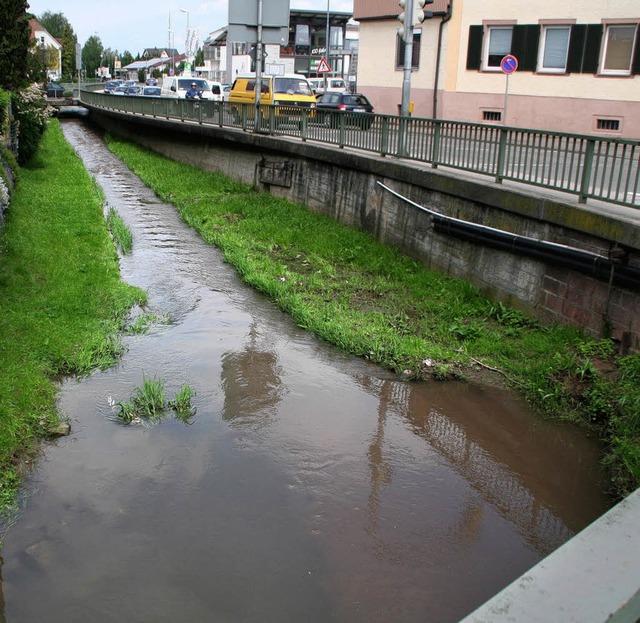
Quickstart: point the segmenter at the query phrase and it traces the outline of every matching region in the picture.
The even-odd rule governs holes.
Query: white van
[[[327,85],[326,92],[333,92],[344,93],[349,91],[345,82],[342,78],[330,78],[332,77],[326,79]],[[325,78],[310,78],[309,81],[315,94],[318,96],[325,93]]]
[[[210,92],[212,93],[212,99],[215,101],[224,101],[223,92],[223,86],[220,82],[214,81],[209,80],[208,83]]]
[[[207,80],[201,78],[197,78],[185,76],[164,76],[162,84],[162,96],[167,97],[181,98],[184,99],[186,93],[190,88],[192,83],[195,83],[197,87],[202,93],[202,99],[214,100],[214,97],[211,88]]]

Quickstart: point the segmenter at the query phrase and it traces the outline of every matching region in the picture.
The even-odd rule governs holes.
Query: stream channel
[[[26,482],[23,508],[4,538],[0,621],[12,623],[202,623],[375,623],[456,622],[601,515],[608,508],[596,445],[573,428],[541,421],[516,397],[499,389],[461,382],[409,382],[363,360],[347,355],[299,328],[269,300],[244,285],[216,248],[207,245],[106,148],[99,133],[84,121],[68,120],[62,124],[67,138],[133,234],[133,252],[120,258],[122,279],[148,291],[148,312],[161,319],[146,334],[123,337],[128,351],[112,369],[62,383],[59,407],[71,420],[71,435],[43,447],[42,457]],[[185,383],[196,389],[195,414],[186,424],[169,414],[156,424],[122,425],[113,403],[129,400],[144,378],[163,379],[168,399]]]

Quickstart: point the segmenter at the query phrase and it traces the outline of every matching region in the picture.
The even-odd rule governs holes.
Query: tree
[[[0,0],[0,87],[10,91],[17,90],[28,83],[28,70],[30,35],[29,19],[33,16],[27,13],[28,3],[24,0]]]
[[[95,78],[97,68],[100,67],[103,51],[103,47],[100,38],[96,35],[92,35],[87,40],[82,50],[82,64],[88,78],[89,79]]]
[[[199,48],[196,53],[194,62],[194,66],[198,67],[204,65],[204,52],[203,48]]]
[[[77,37],[70,25],[65,28],[62,37],[62,75],[67,76],[71,82],[76,74],[76,53]]]
[[[128,65],[134,61],[132,54],[127,50],[125,50],[122,55],[121,58],[121,66],[124,67]]]
[[[71,81],[75,75],[76,67],[76,51],[77,37],[70,23],[63,13],[47,11],[37,18],[40,23],[53,37],[61,40],[62,46],[62,62],[61,75],[68,77]]]
[[[73,32],[71,25],[63,13],[54,13],[50,11],[47,11],[37,18],[40,23],[51,36],[58,39],[62,39],[65,29],[69,29]]]

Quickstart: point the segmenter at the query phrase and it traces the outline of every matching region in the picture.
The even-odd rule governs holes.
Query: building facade
[[[29,24],[31,31],[31,38],[36,40],[36,53],[42,53],[46,60],[47,70],[47,80],[51,80],[55,81],[60,79],[62,67],[62,43],[56,39],[35,19],[30,19]]]
[[[635,0],[605,0],[599,3],[586,3],[581,0],[526,2],[522,0],[493,0],[482,4],[463,0],[436,0],[431,6],[435,16],[415,28],[414,41],[419,45],[414,54],[411,93],[415,116],[500,124],[585,134],[608,135],[625,138],[640,138],[640,4]],[[395,0],[354,0],[354,18],[360,22],[359,89],[369,95],[379,112],[397,114],[403,78],[397,16],[401,9]],[[500,64],[506,55],[513,55],[517,61],[517,70],[506,74]]]
[[[357,26],[350,22],[351,14],[342,12],[329,12],[330,43],[328,51],[326,46],[327,12],[290,10],[289,39],[286,45],[265,45],[264,72],[270,74],[299,73],[309,77],[319,76],[317,70],[321,60],[325,56],[331,68],[331,75],[341,76],[355,83],[358,36]],[[254,43],[242,41],[228,41],[226,27],[211,33],[204,43],[204,67],[196,69],[205,77],[225,83],[231,83],[237,74],[255,71],[254,52]]]

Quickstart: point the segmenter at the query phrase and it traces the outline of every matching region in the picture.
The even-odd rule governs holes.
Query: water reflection
[[[575,437],[572,431],[540,422],[524,421],[514,407],[514,399],[496,392],[505,402],[478,400],[479,395],[491,396],[489,392],[459,384],[448,394],[452,399],[441,405],[433,404],[434,393],[426,392],[421,385],[369,377],[360,380],[379,400],[376,426],[367,454],[371,477],[371,491],[369,502],[372,531],[375,526],[381,488],[391,482],[393,470],[384,452],[384,432],[388,413],[394,413],[406,420],[414,434],[423,439],[477,491],[481,498],[507,520],[517,526],[522,536],[541,555],[545,555],[569,539],[579,527],[579,522],[573,521],[570,512],[572,489],[586,490],[594,485],[592,479],[600,474],[581,471],[580,461],[567,461],[566,449]],[[549,478],[549,466],[539,473],[531,467],[541,458],[541,442],[545,443],[544,452],[552,452],[559,462],[555,465],[562,469],[553,480]],[[470,528],[459,526],[458,531],[472,533],[484,511],[474,503],[464,509]]]
[[[242,351],[225,352],[222,356],[221,382],[224,393],[224,403],[222,418],[233,426],[239,428],[247,427],[257,429],[268,425],[277,412],[277,408],[284,392],[284,386],[281,381],[277,354],[261,345],[258,329],[254,320],[251,325],[247,344]]]

